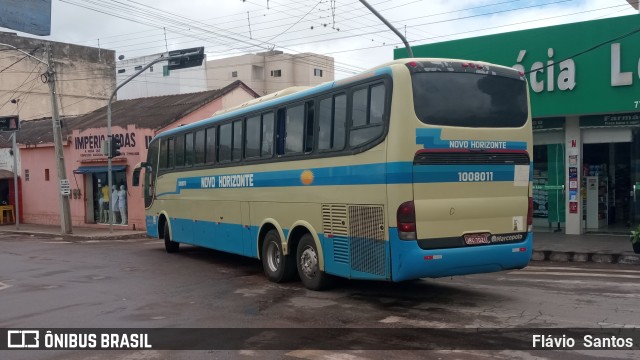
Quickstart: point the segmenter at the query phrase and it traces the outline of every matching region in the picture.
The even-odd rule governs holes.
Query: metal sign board
[[[31,34],[43,36],[51,34],[51,12],[52,0],[0,0],[0,27],[6,28]]]
[[[71,193],[70,184],[68,179],[61,179],[60,182],[60,191],[62,195],[70,195]]]
[[[640,126],[640,113],[626,113],[622,114],[611,114],[599,115],[583,116],[579,118],[580,127],[613,127],[620,126],[624,127],[635,126]]]
[[[536,118],[532,120],[532,127],[533,131],[554,130],[562,130],[564,126],[565,118],[563,117],[552,117],[548,118]]]

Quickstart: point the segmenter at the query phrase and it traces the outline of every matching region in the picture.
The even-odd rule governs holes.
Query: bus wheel
[[[306,288],[312,290],[322,290],[330,286],[333,280],[332,276],[320,270],[318,252],[313,237],[309,234],[305,234],[301,239],[297,249],[297,265],[299,276]]]
[[[270,230],[266,235],[263,243],[261,255],[263,267],[266,275],[270,281],[278,283],[292,280],[295,275],[295,259],[291,256],[285,256],[282,251],[282,246],[280,236],[276,230]]]
[[[164,223],[164,238],[165,248],[167,253],[175,253],[179,251],[179,249],[180,243],[171,240],[171,238],[169,230],[168,221]]]

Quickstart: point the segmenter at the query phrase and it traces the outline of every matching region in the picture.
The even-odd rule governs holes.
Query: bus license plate
[[[464,240],[467,245],[490,244],[489,237],[490,234],[486,233],[480,233],[478,234],[465,234],[464,236]]]

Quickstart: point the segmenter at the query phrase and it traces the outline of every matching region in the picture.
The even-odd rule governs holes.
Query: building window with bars
[[[271,76],[274,77],[281,77],[281,70],[272,70],[271,72]]]
[[[238,72],[236,71],[232,71],[231,73],[231,77],[233,78],[237,78],[238,76]]]
[[[30,174],[28,169],[25,169],[25,181],[29,181],[30,177]]]
[[[324,70],[315,68],[314,71],[314,76],[321,77],[323,77],[323,71]]]

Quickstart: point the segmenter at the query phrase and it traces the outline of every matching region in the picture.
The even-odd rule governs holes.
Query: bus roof
[[[481,64],[513,70],[512,68],[481,61],[456,59],[436,58],[404,58],[390,61],[382,64],[358,74],[344,79],[327,82],[321,84],[313,87],[303,86],[290,87],[246,102],[234,107],[218,111],[212,115],[212,117],[165,131],[157,135],[156,138],[168,136],[179,132],[188,131],[197,128],[206,124],[212,124],[232,118],[244,115],[251,112],[258,112],[264,109],[284,103],[297,100],[329,89],[379,75],[391,73],[391,67],[395,65],[403,65],[412,61],[449,62],[468,62],[477,64]]]
[[[310,86],[296,86],[292,87],[286,88],[285,89],[268,94],[258,98],[247,101],[239,105],[225,109],[219,110],[215,112],[212,116],[216,116],[220,115],[237,110],[263,102],[288,95],[311,88]]]
[[[365,78],[391,72],[388,67],[380,66],[375,69],[341,80],[326,82],[313,87],[300,86],[287,88],[244,103],[234,107],[216,112],[212,117],[165,131],[157,135],[156,138],[169,136],[178,132],[188,131],[206,124],[211,124],[228,119],[243,115],[250,112],[258,111],[278,105],[282,103],[298,100],[332,88],[336,86],[360,80]]]

